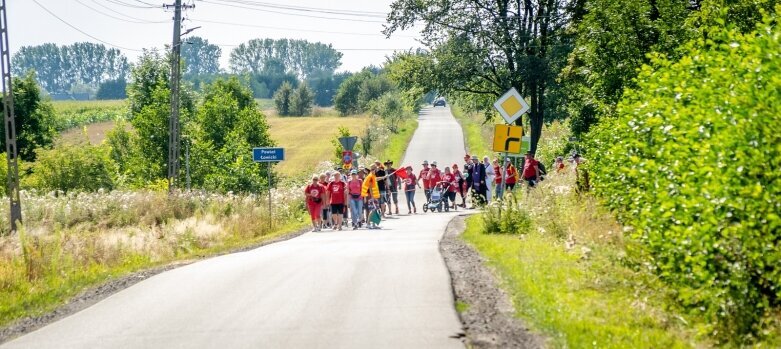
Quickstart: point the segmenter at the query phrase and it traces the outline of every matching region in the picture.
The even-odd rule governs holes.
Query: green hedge
[[[653,58],[653,67],[644,67],[637,81],[638,89],[627,92],[619,106],[617,118],[605,121],[590,133],[587,143],[594,190],[619,216],[641,248],[636,256],[676,289],[679,301],[693,311],[700,312],[715,325],[713,329],[723,338],[737,334],[740,341],[760,332],[764,316],[778,308],[781,295],[781,166],[781,32],[775,19],[766,19],[753,34],[741,35],[734,30],[712,29],[707,40],[693,42],[684,47],[686,54],[678,63],[659,57]]]

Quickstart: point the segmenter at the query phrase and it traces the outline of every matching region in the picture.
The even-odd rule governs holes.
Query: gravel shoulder
[[[5,327],[0,327],[0,344],[34,331],[52,323],[81,311],[120,291],[132,286],[137,283],[163,272],[194,263],[205,259],[233,253],[244,252],[267,245],[291,239],[300,236],[311,229],[306,228],[291,233],[285,234],[275,238],[221,253],[209,256],[205,258],[173,262],[169,264],[140,271],[112,280],[100,285],[86,290],[74,297],[66,303],[45,314],[38,316],[23,318]]]
[[[505,292],[498,287],[498,281],[490,269],[485,266],[483,257],[469,245],[462,241],[459,237],[465,228],[465,216],[457,216],[449,223],[443,238],[440,242],[440,249],[451,275],[453,290],[456,301],[465,305],[466,310],[462,310],[459,314],[466,333],[465,344],[471,348],[546,348],[546,340],[542,337],[529,331],[527,327],[513,316],[514,312],[513,306]]]

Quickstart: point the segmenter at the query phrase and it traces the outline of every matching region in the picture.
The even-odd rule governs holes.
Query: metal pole
[[[171,79],[170,83],[171,93],[171,116],[169,122],[169,138],[168,173],[169,193],[173,193],[177,186],[179,170],[179,102],[180,72],[181,32],[181,17],[182,5],[181,0],[175,0],[174,6],[174,22],[171,59]]]
[[[500,154],[502,154],[502,159],[500,159],[501,179],[502,198],[506,197],[506,163],[507,153],[505,152]]]
[[[271,170],[271,163],[267,163],[267,173],[268,189],[268,193],[269,215],[269,229],[270,231],[273,227],[273,218],[272,195],[272,191]]]
[[[17,223],[22,221],[20,194],[19,191],[19,177],[17,157],[18,153],[16,138],[16,131],[14,105],[14,98],[13,94],[7,22],[7,13],[6,0],[1,0],[0,5],[0,49],[2,58],[0,63],[2,76],[3,102],[3,108],[5,132],[7,168],[8,169],[7,180],[7,192],[10,202],[10,223],[11,231],[16,231],[17,227]]]

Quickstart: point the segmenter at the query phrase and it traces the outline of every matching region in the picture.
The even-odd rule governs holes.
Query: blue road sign
[[[253,148],[253,162],[276,162],[283,161],[285,157],[284,148]]]

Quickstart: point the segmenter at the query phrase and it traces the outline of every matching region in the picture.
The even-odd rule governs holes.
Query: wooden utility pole
[[[173,7],[174,11],[174,21],[171,60],[171,79],[170,83],[171,93],[171,116],[169,122],[169,145],[168,168],[168,175],[169,193],[173,193],[178,185],[179,169],[180,141],[179,103],[180,91],[180,64],[181,42],[181,32],[182,10],[195,7],[192,5],[182,5],[182,0],[175,0],[174,5],[163,5],[167,8]]]
[[[20,194],[18,165],[17,158],[18,152],[16,138],[15,116],[14,109],[14,98],[13,94],[8,36],[7,19],[7,9],[5,0],[0,0],[0,61],[2,78],[3,100],[3,112],[4,116],[6,151],[7,167],[8,171],[7,178],[7,191],[10,201],[10,217],[11,231],[16,231],[18,223],[22,221]]]

